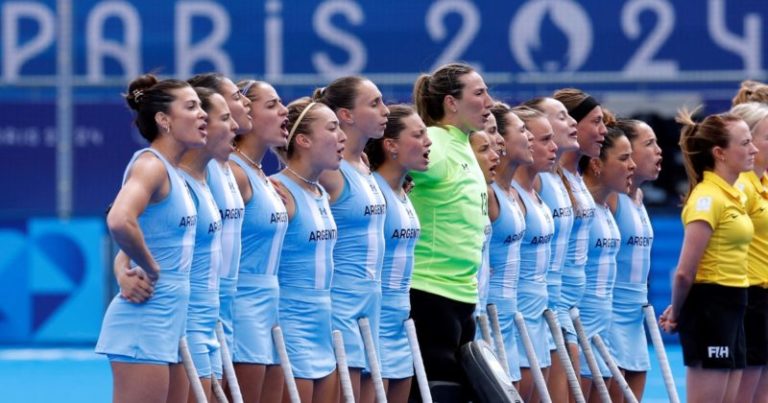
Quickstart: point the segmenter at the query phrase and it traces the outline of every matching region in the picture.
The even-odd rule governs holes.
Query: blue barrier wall
[[[4,252],[0,256],[0,344],[93,343],[97,337],[106,303],[112,295],[108,295],[113,282],[108,262],[104,225],[100,218],[63,221],[52,219],[32,219],[25,222],[1,222],[0,241]],[[670,301],[671,274],[676,264],[682,239],[682,226],[678,216],[658,215],[651,217],[656,235],[653,250],[649,298],[659,315]]]

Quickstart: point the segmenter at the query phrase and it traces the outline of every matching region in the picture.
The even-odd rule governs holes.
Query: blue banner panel
[[[665,0],[585,1],[563,0],[538,0],[498,2],[458,0],[428,1],[393,0],[387,1],[328,0],[324,1],[169,1],[135,0],[128,1],[78,0],[74,2],[74,73],[96,84],[107,76],[134,76],[140,72],[157,69],[168,75],[186,77],[195,71],[214,69],[229,75],[265,74],[270,77],[294,74],[317,74],[329,76],[359,73],[417,73],[449,61],[466,60],[489,72],[610,72],[626,78],[637,77],[674,78],[693,71],[740,71],[755,74],[764,69],[766,54],[765,32],[768,3],[760,0],[688,2]],[[56,0],[39,1],[1,1],[3,33],[3,78],[10,83],[27,76],[56,74]]]
[[[0,231],[0,244],[9,247],[0,260],[0,342],[29,343],[50,343],[94,342],[98,335],[104,310],[105,292],[104,256],[105,228],[101,219],[80,219],[68,221],[49,219],[30,219],[26,231],[10,230]]]

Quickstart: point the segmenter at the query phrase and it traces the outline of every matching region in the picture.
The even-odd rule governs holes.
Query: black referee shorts
[[[730,287],[714,284],[704,284],[698,283],[693,285],[679,315],[678,326],[680,341],[682,346],[685,366],[709,369],[741,369],[746,367],[746,342],[744,324],[744,318],[747,302],[747,288]]]

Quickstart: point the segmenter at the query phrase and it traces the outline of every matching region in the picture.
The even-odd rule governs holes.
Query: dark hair
[[[287,106],[288,110],[288,126],[289,130],[293,135],[289,137],[287,145],[278,147],[274,150],[281,159],[286,162],[292,158],[295,150],[294,146],[296,137],[300,134],[310,134],[310,126],[315,119],[314,112],[318,109],[318,105],[308,97],[302,97],[292,102]],[[313,108],[305,113],[304,110],[311,106]]]
[[[645,123],[642,121],[634,119],[627,119],[619,118],[610,124],[607,124],[607,127],[614,127],[622,131],[632,143],[639,135],[638,128]]]
[[[194,89],[200,99],[201,103],[201,107],[205,112],[209,112],[211,108],[211,97],[219,93],[208,87],[194,87]]]
[[[600,160],[605,161],[608,151],[614,148],[618,139],[623,137],[627,137],[625,132],[614,126],[612,126],[607,129],[607,131],[605,135],[603,144],[600,150],[599,157]],[[586,173],[587,168],[591,159],[589,156],[583,155],[580,159],[578,163],[579,170]]]
[[[410,106],[405,104],[388,105],[390,112],[384,133],[381,138],[373,139],[369,139],[365,147],[365,152],[368,158],[369,164],[372,171],[377,170],[386,160],[386,156],[383,144],[384,139],[399,139],[401,132],[406,128],[402,120],[412,115],[416,114],[415,110]]]
[[[347,76],[336,79],[327,86],[322,88],[318,88],[313,92],[312,97],[313,101],[321,102],[328,106],[335,114],[340,108],[351,109],[354,107],[355,100],[358,94],[358,86],[368,79],[358,76]]]
[[[415,81],[412,98],[417,112],[427,126],[435,126],[445,115],[445,111],[443,108],[443,102],[446,96],[450,95],[457,99],[461,99],[464,83],[459,79],[464,75],[471,73],[475,71],[471,66],[459,63],[451,63],[440,67],[431,74],[423,74]]]
[[[189,87],[189,83],[179,80],[173,79],[159,80],[154,74],[146,74],[136,78],[129,84],[127,93],[123,95],[129,107],[136,112],[134,122],[142,136],[151,143],[158,137],[159,132],[155,117],[158,112],[168,113],[171,103],[177,98],[172,93],[173,90]]]
[[[223,74],[215,72],[209,72],[195,75],[187,80],[193,87],[204,87],[209,88],[219,93],[223,80],[227,78]]]
[[[507,132],[506,122],[505,118],[507,114],[512,112],[510,106],[502,102],[495,102],[491,109],[491,112],[495,118],[497,123],[497,131],[502,137],[506,137]]]
[[[715,169],[715,159],[712,151],[714,147],[727,148],[731,136],[726,125],[743,120],[739,117],[730,113],[715,114],[705,117],[699,124],[693,120],[693,115],[697,110],[690,112],[685,108],[681,108],[676,117],[676,121],[682,125],[679,144],[683,155],[683,162],[689,182],[689,188],[684,198],[686,202],[694,187],[702,180],[704,171]]]

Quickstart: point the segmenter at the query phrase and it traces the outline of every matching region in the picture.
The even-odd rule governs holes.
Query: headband
[[[313,106],[317,104],[317,102],[312,102],[307,105],[307,106],[300,114],[298,118],[291,128],[286,144],[290,144],[291,139],[292,139],[297,128],[300,123],[305,116]]]
[[[573,109],[568,111],[570,116],[579,122],[596,107],[601,105],[598,101],[591,96],[587,95],[587,97]]]

